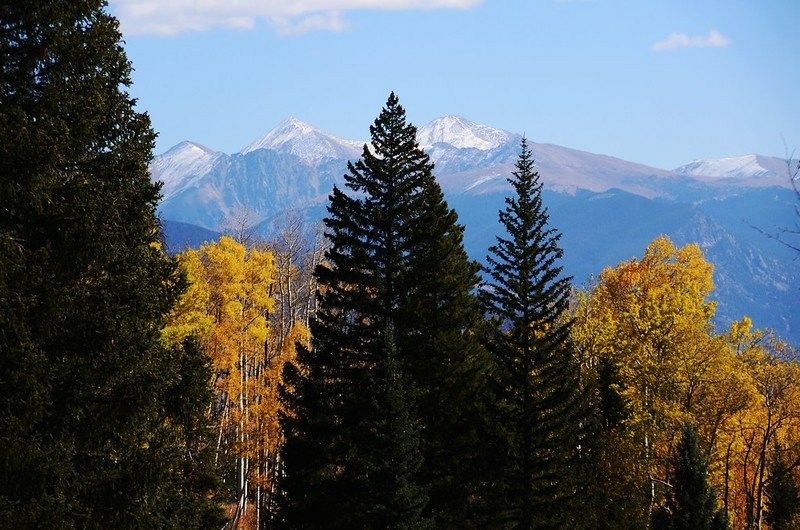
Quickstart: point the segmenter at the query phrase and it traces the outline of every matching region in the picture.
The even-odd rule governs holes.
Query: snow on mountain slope
[[[306,161],[313,161],[325,158],[354,159],[359,156],[364,143],[357,141],[341,139],[297,119],[290,117],[240,151],[240,154],[246,154],[261,149],[265,149],[292,154]]]
[[[334,183],[339,182],[346,171],[346,163],[359,157],[364,143],[341,139],[294,118],[289,118],[236,154],[225,155],[190,142],[183,142],[155,160],[151,168],[153,178],[165,182],[160,210],[174,219],[199,224],[213,230],[235,204],[247,204],[264,219],[283,208],[305,206],[324,202]],[[611,157],[549,144],[530,142],[537,168],[547,189],[574,194],[579,190],[598,192],[618,189],[646,198],[700,200],[717,195],[721,186],[743,187],[787,186],[783,160],[758,155],[716,160],[700,160],[671,172]],[[417,139],[435,164],[434,172],[445,192],[474,195],[506,192],[511,188],[507,180],[513,171],[519,148],[520,135],[476,123],[457,116],[444,116],[419,128]]]
[[[421,147],[427,150],[439,143],[443,143],[461,149],[472,148],[484,151],[499,147],[509,142],[515,135],[503,130],[475,123],[460,116],[449,115],[432,121],[418,130],[417,139]]]
[[[155,157],[150,166],[151,180],[163,182],[162,192],[163,200],[167,200],[175,194],[189,186],[198,179],[208,174],[219,160],[228,156],[188,140],[178,144],[163,154]]]
[[[676,173],[698,177],[705,177],[719,179],[787,179],[787,168],[785,159],[752,154],[744,156],[715,159],[705,159],[697,160],[675,169]]]
[[[230,155],[216,152],[191,142],[183,142],[155,159],[151,167],[152,179],[164,181],[163,198],[159,210],[167,218],[216,229],[236,204],[247,204],[260,220],[284,208],[305,206],[324,202],[334,183],[339,182],[346,171],[346,163],[359,157],[363,143],[341,139],[294,118],[289,118],[236,154]],[[435,173],[445,192],[477,195],[510,190],[508,180],[518,155],[520,135],[483,125],[455,116],[447,116],[435,120],[418,130],[418,140],[427,151],[435,165]],[[667,196],[666,185],[680,178],[677,174],[602,155],[597,155],[553,145],[531,143],[534,156],[544,183],[550,189],[572,192],[579,189],[601,192],[616,187],[644,197]]]

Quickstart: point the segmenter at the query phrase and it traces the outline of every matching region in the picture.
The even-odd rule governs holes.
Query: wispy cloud
[[[317,30],[324,30],[338,32],[345,30],[348,25],[342,20],[340,11],[331,11],[300,17],[270,17],[271,22],[280,35],[297,35]]]
[[[665,39],[655,43],[652,46],[652,50],[656,52],[664,52],[684,48],[709,47],[723,47],[727,46],[732,42],[717,30],[711,30],[707,36],[691,36],[681,33],[672,33]]]
[[[347,26],[342,17],[343,12],[354,10],[419,10],[442,9],[467,9],[479,5],[484,0],[110,0],[112,11],[121,21],[122,31],[126,34],[147,34],[170,35],[191,31],[200,31],[217,27],[237,29],[251,29],[260,20],[267,21],[281,34],[287,35],[298,34],[316,30],[343,31]]]

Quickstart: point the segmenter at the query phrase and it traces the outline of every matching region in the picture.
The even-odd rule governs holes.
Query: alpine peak
[[[359,142],[341,139],[293,117],[289,117],[274,128],[241,150],[240,154],[245,154],[262,149],[286,152],[295,155],[304,160],[316,160],[328,157],[333,158],[356,158],[363,143]]]
[[[786,179],[787,175],[786,161],[779,158],[750,154],[750,155],[712,159],[700,159],[675,169],[674,173],[699,177],[751,179],[761,179],[765,178]]]
[[[496,148],[508,142],[514,138],[513,134],[503,130],[476,123],[457,115],[449,115],[435,119],[418,130],[417,139],[422,148],[427,149],[438,143],[443,143],[458,148],[472,148],[484,151]]]

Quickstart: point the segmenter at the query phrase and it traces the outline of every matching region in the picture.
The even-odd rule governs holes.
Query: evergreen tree
[[[700,451],[698,440],[693,427],[686,424],[673,461],[672,486],[668,493],[666,505],[654,511],[652,526],[655,530],[724,530],[729,528],[727,516],[723,509],[717,509],[716,491],[707,482],[707,461]]]
[[[586,516],[584,520],[586,526],[595,530],[618,530],[647,528],[650,515],[650,485],[644,460],[640,459],[640,445],[625,431],[626,422],[630,417],[627,402],[619,391],[622,382],[618,367],[608,356],[600,356],[595,367],[594,391],[588,393],[595,401],[589,406],[595,415],[596,428],[590,440],[581,444],[589,470],[581,500]]]
[[[437,527],[483,528],[491,525],[494,509],[489,495],[495,489],[494,440],[489,406],[494,400],[494,389],[490,384],[491,360],[480,340],[484,325],[484,316],[476,292],[479,281],[480,266],[468,258],[463,243],[463,227],[458,224],[457,213],[446,204],[442,190],[430,170],[425,172],[418,208],[420,213],[414,220],[407,270],[402,279],[403,287],[397,337],[401,359],[418,392],[417,411],[422,430],[423,458],[420,480],[428,492],[429,502],[425,512]],[[412,129],[408,137],[413,138],[417,132]]]
[[[769,525],[770,530],[789,530],[796,527],[800,520],[800,489],[791,470],[785,461],[781,447],[776,443],[772,460],[769,465],[769,479],[766,486],[766,492],[768,509],[766,515],[766,520]]]
[[[289,528],[425,527],[422,511],[426,503],[425,491],[415,483],[421,448],[413,408],[417,391],[405,373],[396,344],[401,281],[410,251],[411,223],[420,210],[419,194],[425,173],[431,169],[426,156],[415,153],[413,133],[393,93],[371,129],[373,154],[365,145],[361,160],[350,164],[345,180],[352,197],[335,187],[325,222],[330,243],[326,264],[317,268],[319,296],[317,317],[311,322],[312,348],[298,348],[297,367],[287,364],[283,394],[289,415],[283,419],[286,438],[284,449],[285,476],[282,482],[284,524]]]
[[[0,224],[0,527],[37,528],[153,528],[202,526],[213,523],[217,514],[207,500],[208,474],[193,465],[202,459],[202,419],[208,403],[199,398],[206,383],[201,355],[193,347],[168,349],[159,341],[162,322],[184,285],[173,264],[160,250],[159,229],[155,213],[159,187],[150,182],[148,167],[155,136],[147,116],[134,110],[134,101],[128,94],[131,68],[122,49],[116,20],[104,12],[105,1],[9,0],[0,7]],[[198,398],[186,402],[184,391]]]
[[[393,93],[371,129],[372,145],[344,176],[350,195],[334,188],[325,225],[331,242],[326,265],[317,269],[320,292],[318,316],[312,324],[312,349],[299,349],[297,367],[286,366],[284,400],[292,415],[283,419],[287,438],[285,446],[284,513],[286,526],[333,527],[387,527],[464,526],[475,525],[482,486],[480,434],[482,369],[486,357],[474,333],[482,318],[472,289],[477,285],[477,266],[467,259],[455,212],[448,207],[432,173],[432,164],[416,142],[416,129],[406,121],[404,110]]]
[[[500,485],[502,516],[508,526],[516,528],[552,528],[578,524],[570,519],[571,501],[575,496],[582,469],[578,449],[589,419],[587,405],[580,393],[577,362],[569,343],[570,322],[564,319],[568,305],[570,279],[561,276],[559,233],[548,225],[549,217],[541,196],[542,187],[527,141],[523,138],[519,157],[510,182],[515,192],[498,216],[508,237],[498,237],[487,258],[489,279],[482,295],[486,311],[493,316],[493,332],[489,335],[488,348],[496,358],[501,389],[498,414],[505,431],[505,446]]]

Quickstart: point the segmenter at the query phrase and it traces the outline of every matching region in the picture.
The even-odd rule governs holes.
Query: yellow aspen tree
[[[235,482],[237,503],[234,517],[235,521],[246,513],[251,480],[261,466],[258,449],[264,417],[274,414],[263,395],[272,384],[266,380],[271,374],[267,371],[271,312],[275,309],[275,301],[271,294],[275,275],[274,255],[268,250],[249,249],[229,236],[224,236],[217,242],[204,245],[200,249],[185,252],[179,258],[190,282],[190,288],[171,315],[164,333],[165,340],[177,341],[188,335],[196,335],[212,361],[217,399],[215,410],[217,421],[217,462],[228,482]]]
[[[213,362],[214,382],[218,397],[214,409],[217,420],[217,462],[229,487],[235,490],[234,526],[243,525],[249,499],[254,502],[256,510],[245,517],[248,523],[271,517],[275,496],[279,449],[283,439],[277,425],[281,409],[277,390],[281,380],[284,363],[293,361],[295,343],[307,344],[309,339],[307,320],[314,310],[316,285],[312,270],[321,262],[325,242],[318,229],[306,234],[306,227],[297,215],[288,215],[283,224],[278,227],[276,240],[267,244],[251,241],[255,246],[249,249],[242,241],[226,236],[199,249],[186,251],[177,256],[189,284],[188,290],[170,315],[162,333],[165,343],[177,343],[189,336],[197,337]]]
[[[712,288],[712,266],[706,262],[697,244],[678,248],[662,236],[649,245],[641,259],[633,259],[604,270],[593,287],[576,295],[573,313],[576,320],[572,335],[589,373],[595,372],[600,393],[616,393],[625,410],[621,428],[612,432],[612,445],[603,456],[617,478],[628,480],[645,468],[648,477],[652,502],[658,502],[658,485],[669,487],[666,460],[675,446],[682,425],[687,421],[696,427],[703,453],[708,457],[710,481],[717,488],[734,528],[763,528],[770,454],[778,445],[791,466],[800,467],[800,368],[795,350],[768,332],[754,331],[749,317],[733,323],[725,334],[717,334],[711,322],[715,305],[707,300]],[[603,389],[602,372],[609,364],[616,378]],[[637,492],[635,479],[621,488]],[[635,457],[628,454],[631,448],[639,448]],[[620,464],[625,470],[612,469]]]
[[[711,322],[715,303],[706,300],[713,287],[712,265],[706,261],[698,245],[688,245],[678,249],[667,237],[659,237],[648,246],[641,259],[632,259],[603,271],[592,289],[578,298],[573,336],[588,366],[599,366],[601,362],[609,363],[619,377],[614,389],[626,405],[625,432],[639,450],[638,463],[643,462],[647,475],[651,503],[657,499],[657,485],[665,482],[668,458],[686,421],[692,419],[692,411],[701,407],[697,400],[708,400],[705,395],[716,353]]]
[[[165,325],[162,331],[162,340],[168,345],[176,345],[181,343],[187,338],[191,336],[203,339],[209,335],[214,324],[214,319],[207,311],[210,295],[210,285],[203,279],[204,267],[201,261],[199,252],[195,250],[187,250],[177,256],[179,265],[188,280],[188,286],[185,292],[179,299],[171,312],[166,318]]]
[[[262,380],[263,384],[256,409],[259,422],[253,441],[253,449],[259,463],[254,472],[252,481],[256,490],[257,526],[264,517],[271,519],[274,514],[277,492],[277,484],[280,467],[279,457],[283,436],[279,421],[282,414],[287,413],[280,399],[279,389],[283,381],[283,370],[285,363],[293,363],[296,356],[296,347],[298,343],[308,348],[310,343],[310,332],[302,322],[295,322],[285,335],[279,349],[269,357],[263,368]],[[267,513],[262,515],[263,510]]]
[[[768,332],[752,331],[750,319],[745,319],[732,325],[728,338],[745,367],[750,391],[753,397],[748,408],[744,409],[737,417],[729,464],[726,470],[732,484],[731,503],[737,528],[762,528],[764,524],[766,486],[770,478],[768,474],[769,464],[776,446],[781,445],[789,456],[791,466],[797,467],[800,463],[800,367],[795,349]]]
[[[212,285],[212,310],[218,317],[213,334],[212,358],[217,362],[219,386],[225,402],[225,412],[221,426],[233,439],[232,447],[238,461],[238,502],[237,515],[243,515],[247,509],[252,448],[251,443],[254,427],[258,426],[258,415],[250,408],[257,402],[261,384],[258,371],[264,357],[268,331],[269,313],[275,303],[268,295],[274,272],[272,254],[253,249],[249,251],[230,237],[222,237],[218,244],[204,248],[208,274]]]

